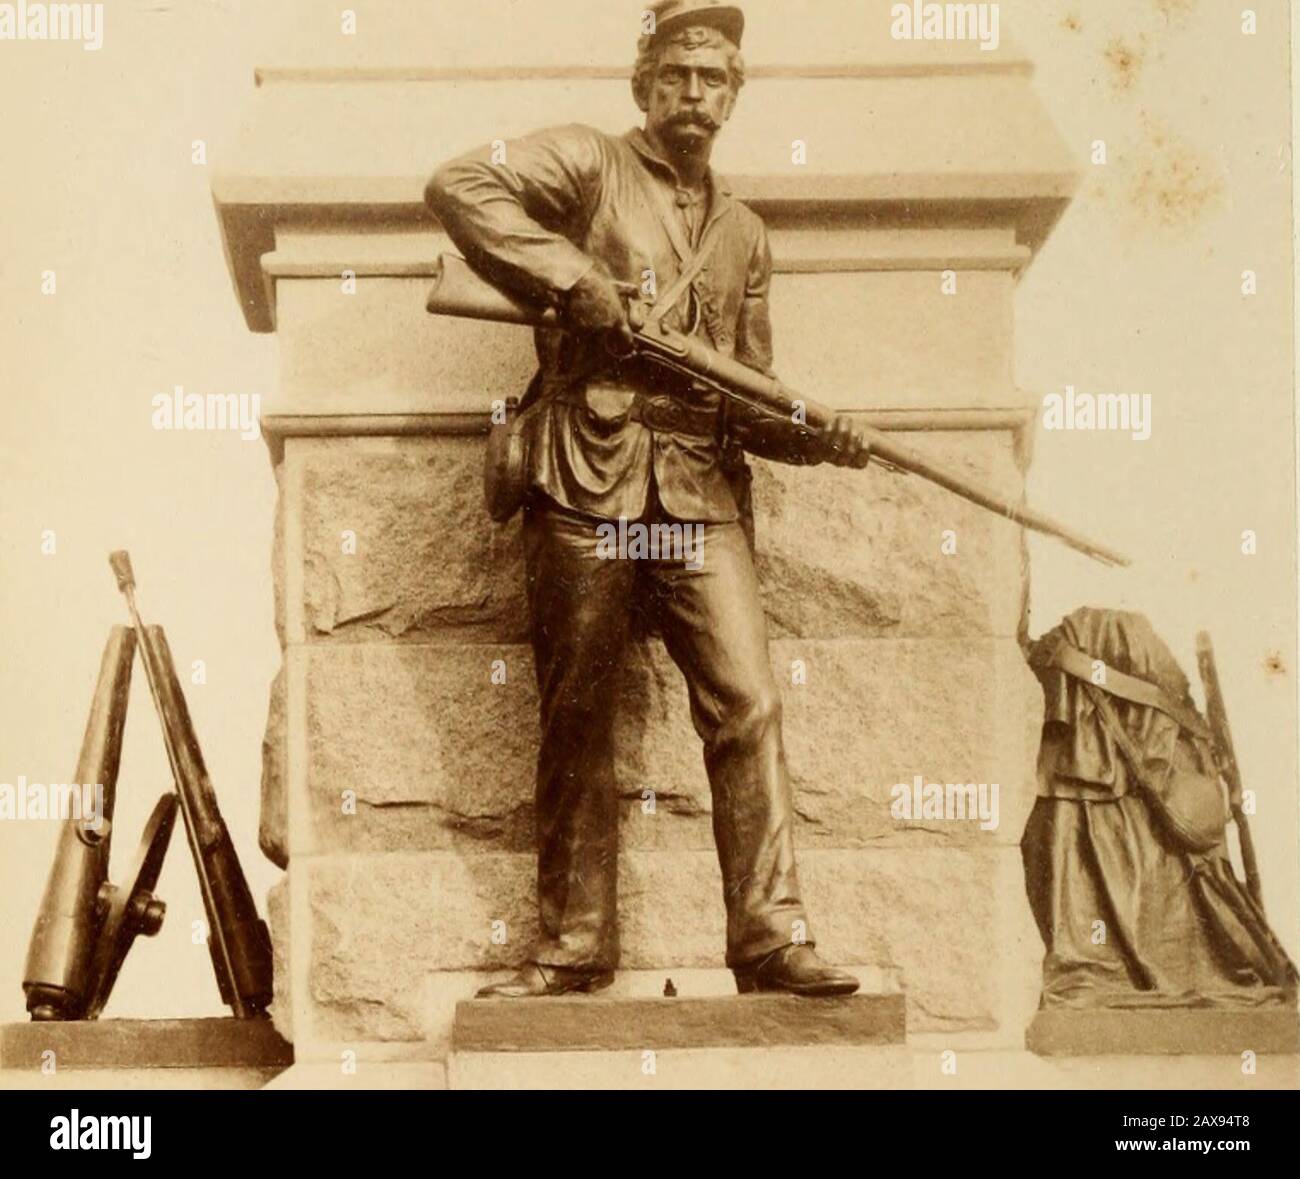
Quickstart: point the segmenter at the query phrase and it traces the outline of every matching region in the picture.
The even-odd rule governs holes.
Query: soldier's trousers
[[[536,786],[539,916],[538,963],[574,967],[614,967],[618,962],[617,897],[619,802],[614,770],[614,725],[621,662],[634,632],[634,612],[651,611],[670,655],[685,676],[694,726],[703,742],[727,917],[726,965],[745,963],[801,938],[813,943],[799,891],[792,836],[792,798],[782,742],[780,697],[769,660],[766,625],[749,547],[740,523],[705,524],[701,568],[691,570],[682,559],[601,559],[596,521],[564,512],[540,497],[525,511],[524,542],[532,638],[540,696],[541,736]],[[676,903],[673,881],[666,881],[659,903],[671,912]]]

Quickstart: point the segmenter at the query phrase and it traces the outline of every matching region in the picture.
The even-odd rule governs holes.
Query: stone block
[[[958,273],[956,293],[944,294],[942,273],[937,269],[777,275],[772,283],[771,308],[777,370],[791,387],[839,408],[1006,407],[1014,387],[1011,372],[1013,276],[1009,271]]]
[[[532,784],[537,745],[536,694],[528,649],[520,646],[354,644],[312,648],[306,655],[306,767],[312,834],[305,850],[346,848],[399,850],[438,846],[522,850],[532,843]],[[504,659],[507,679],[501,686],[491,683],[492,663]],[[345,813],[349,791],[355,799],[355,813]]]
[[[294,862],[294,887],[304,889],[311,930],[296,935],[310,940],[311,1035],[318,1040],[419,1040],[425,1035],[422,993],[426,974],[436,971],[505,969],[527,959],[535,933],[534,860],[528,854],[435,852],[311,858]],[[1028,954],[1002,932],[1019,921],[1024,898],[1008,894],[1002,859],[1014,852],[953,849],[810,851],[800,857],[801,878],[819,948],[834,962],[897,965],[909,1004],[908,1025],[918,1030],[992,1028],[999,1022],[1004,955],[1016,956],[1012,971],[1033,981],[1039,948]],[[724,915],[719,871],[712,852],[630,852],[621,857],[620,916],[623,966],[632,969],[719,966],[724,950]]]
[[[835,639],[866,637],[1016,637],[1022,622],[1027,576],[1021,529],[916,476],[897,475],[878,467],[859,472],[830,467],[800,468],[758,461],[755,466],[756,563],[772,635]],[[890,437],[956,474],[979,482],[1016,503],[1023,493],[1023,477],[1011,431],[899,432]]]
[[[286,672],[282,665],[270,686],[266,726],[263,734],[261,777],[260,781],[259,846],[268,859],[282,869],[288,864],[288,774]]]
[[[275,283],[282,325],[282,382],[277,404],[318,413],[353,413],[377,409],[470,410],[487,414],[493,398],[521,394],[537,365],[531,331],[525,328],[430,315],[424,308],[432,277],[358,277],[354,294],[341,296],[339,275],[326,278],[280,279]],[[444,235],[428,235],[428,260],[452,248]]]
[[[293,945],[290,909],[290,890],[287,878],[281,878],[267,893],[267,923],[271,933],[273,952],[273,994],[271,1014],[276,1031],[288,1041],[293,1041],[293,1008],[292,963],[291,956]]]
[[[785,740],[795,793],[799,843],[813,847],[855,847],[882,844],[986,846],[1017,843],[1032,800],[1041,703],[1039,688],[1013,641],[870,640],[835,642],[787,639],[772,644],[773,663],[784,692]],[[537,740],[536,696],[529,648],[473,644],[315,645],[306,652],[306,775],[311,830],[301,851],[442,849],[524,851],[532,847],[532,796]],[[711,805],[699,739],[691,726],[684,682],[659,643],[636,648],[620,688],[617,778],[624,801],[623,842],[626,848],[712,849]],[[893,811],[896,784],[911,785],[917,774],[926,782],[998,785],[996,829],[966,818],[897,818]],[[497,660],[506,668],[505,684],[491,682]],[[797,660],[806,683],[791,683]],[[653,791],[653,813],[645,803],[644,791]]]
[[[905,1002],[902,994],[859,994],[811,1003],[794,995],[767,994],[710,998],[610,998],[603,996],[568,996],[545,1000],[543,1007],[500,1000],[467,1000],[457,1004],[453,1033],[454,1052],[513,1052],[737,1047],[902,1044],[905,1040]]]
[[[307,637],[336,636],[354,641],[366,638],[387,639],[452,632],[463,642],[486,636],[496,640],[524,639],[527,630],[518,524],[500,528],[487,517],[482,504],[482,439],[444,435],[436,440],[375,439],[356,447],[340,441],[313,442],[301,458],[300,488],[302,552],[289,557],[301,562],[303,624]]]
[[[502,528],[491,523],[481,504],[482,439],[444,435],[436,438],[288,441],[300,512],[301,552],[285,554],[301,571],[303,636],[311,640],[414,639],[453,636],[458,640],[524,641],[528,632],[518,520]],[[828,467],[796,468],[755,461],[755,497],[759,573],[773,634],[818,637],[1015,636],[1021,624],[1026,583],[1021,530],[921,479],[873,469],[861,474]],[[896,437],[926,457],[1017,500],[1024,487],[1011,431],[903,432]],[[345,532],[355,536],[355,551],[347,551]]]
[[[490,1053],[486,1052],[456,1052],[448,1060],[448,1089],[490,1091],[675,1091],[762,1090],[871,1091],[913,1088],[913,1058],[905,1047],[794,1047],[770,1046],[759,1048],[668,1049],[655,1052],[652,1072],[642,1050]]]
[[[897,260],[898,269],[877,269],[870,260],[837,262],[846,269],[832,273],[776,273],[770,302],[778,373],[795,389],[842,408],[1003,408],[1014,397],[1011,370],[1011,313],[1015,284],[1010,270],[963,271],[960,257],[953,260],[957,292],[945,294],[941,270],[932,259]],[[362,276],[353,295],[341,296],[338,273],[319,278],[281,278],[275,283],[282,322],[282,387],[275,406],[313,413],[489,411],[492,399],[521,394],[537,363],[529,329],[428,315],[424,308],[430,277]],[[451,248],[444,236],[427,236],[428,259]],[[881,247],[860,230],[853,239],[864,255]],[[951,246],[936,234],[935,253]]]
[[[360,1054],[354,1069],[344,1072],[337,1060],[299,1062],[261,1087],[275,1091],[331,1091],[350,1092],[397,1091],[405,1093],[416,1091],[439,1091],[447,1088],[447,1070],[441,1062],[371,1060]]]

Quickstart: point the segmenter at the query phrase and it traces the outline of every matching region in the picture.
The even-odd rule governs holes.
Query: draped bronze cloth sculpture
[[[1165,780],[1194,785],[1197,774],[1218,782],[1214,756],[1205,723],[1192,702],[1187,677],[1144,617],[1131,613],[1087,608],[1076,611],[1036,643],[1029,658],[1044,687],[1046,709],[1039,763],[1039,796],[1021,843],[1029,900],[1046,948],[1042,1007],[1158,1007],[1216,1004],[1253,1005],[1294,1000],[1297,973],[1247,888],[1238,880],[1228,854],[1226,821],[1213,848],[1190,851],[1152,794],[1152,784]],[[1142,760],[1140,779],[1095,703],[1089,684],[1104,693]],[[1108,692],[1106,678],[1118,673],[1155,688],[1158,707]],[[1054,656],[1061,643],[1084,654],[1098,673],[1094,677],[1065,670]]]

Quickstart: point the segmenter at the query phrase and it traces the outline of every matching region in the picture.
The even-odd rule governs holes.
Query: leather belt
[[[679,398],[668,394],[649,394],[637,391],[628,412],[628,420],[635,421],[656,432],[711,439],[717,436],[717,410],[697,408],[687,404]],[[557,400],[585,411],[589,409],[581,391],[575,391],[561,395]]]

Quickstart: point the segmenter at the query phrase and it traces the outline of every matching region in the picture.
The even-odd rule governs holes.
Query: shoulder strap
[[[707,234],[700,244],[699,248],[678,276],[676,280],[660,297],[648,313],[647,320],[650,324],[657,324],[673,308],[703,269],[712,253],[717,240],[717,234]]]
[[[1205,853],[1223,841],[1226,825],[1231,817],[1227,793],[1217,774],[1179,774],[1171,768],[1171,774],[1162,789],[1148,776],[1141,753],[1121,723],[1108,695],[1096,685],[1084,680],[1083,686],[1101,716],[1104,726],[1111,734],[1153,811],[1162,819],[1172,837],[1184,852]]]
[[[1197,736],[1208,739],[1210,735],[1209,729],[1201,719],[1188,709],[1172,701],[1164,690],[1154,683],[1123,673],[1108,665],[1102,664],[1105,668],[1105,692],[1118,697],[1162,712],[1177,722],[1181,727]],[[1094,659],[1086,653],[1062,639],[1047,660],[1048,665],[1056,667],[1082,682],[1089,690],[1100,687],[1092,681]]]
[[[719,236],[715,233],[706,233],[696,250],[690,252],[688,240],[663,192],[654,182],[645,166],[637,160],[634,170],[639,182],[656,210],[683,266],[676,280],[660,296],[646,317],[650,324],[658,323],[676,304],[705,266],[715,247]]]
[[[658,216],[675,252],[684,263],[692,252],[684,229],[677,220],[673,207],[668,203],[666,195],[653,182],[647,167],[636,155],[635,151],[630,146],[626,149],[632,158],[631,166],[639,184]]]
[[[1150,785],[1144,770],[1142,756],[1132,739],[1124,727],[1105,692],[1089,680],[1083,680],[1082,685],[1101,717],[1104,725],[1111,734],[1139,784],[1145,789],[1150,790]]]

